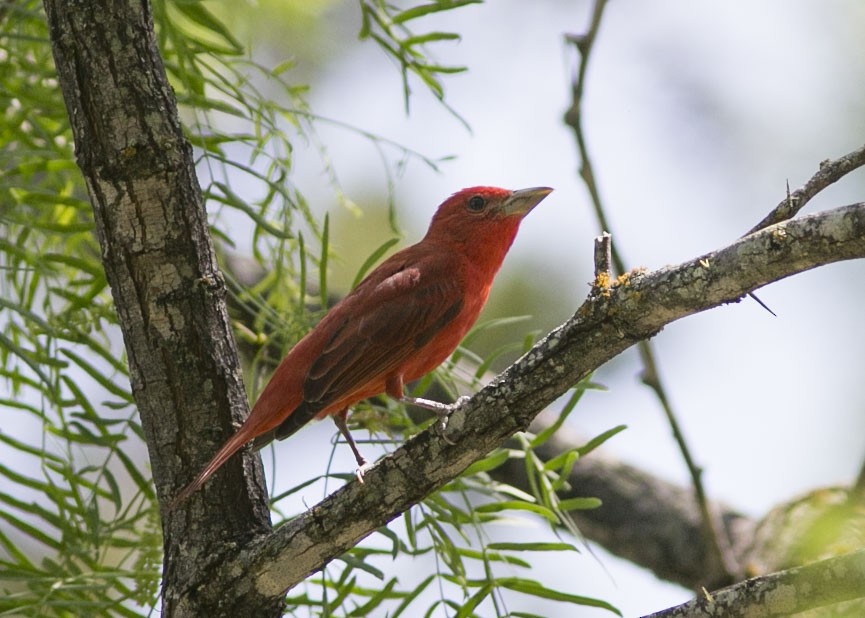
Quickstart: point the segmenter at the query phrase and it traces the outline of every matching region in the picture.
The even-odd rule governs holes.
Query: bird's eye
[[[468,210],[475,212],[479,212],[483,210],[486,204],[486,200],[482,196],[478,195],[473,195],[469,200],[467,204]]]

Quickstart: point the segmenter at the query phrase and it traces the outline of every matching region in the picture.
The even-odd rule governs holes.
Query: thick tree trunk
[[[233,430],[232,424],[246,415],[247,403],[224,301],[225,288],[216,263],[189,143],[183,135],[172,90],[169,85],[155,41],[149,3],[132,1],[45,2],[58,76],[72,124],[77,159],[90,193],[106,273],[117,308],[129,359],[131,383],[143,425],[157,491],[163,505]],[[163,513],[165,561],[164,582],[164,616],[221,615],[219,607],[205,604],[210,595],[190,594],[189,587],[232,545],[271,531],[259,457],[235,458],[206,490],[207,508],[201,494],[175,513]],[[263,596],[254,591],[235,602],[254,616],[280,615],[281,595]]]

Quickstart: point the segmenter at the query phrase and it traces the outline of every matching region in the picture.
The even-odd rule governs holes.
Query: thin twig
[[[865,165],[865,146],[864,146],[835,160],[825,160],[821,162],[818,171],[801,187],[791,194],[788,180],[786,188],[786,197],[759,223],[745,234],[753,233],[771,225],[790,219],[798,213],[813,196],[857,168]],[[774,311],[753,293],[749,293],[750,297],[770,313],[777,317]]]
[[[746,235],[756,232],[770,225],[790,219],[798,213],[812,197],[830,185],[836,182],[855,169],[865,166],[865,144],[856,150],[835,159],[828,159],[821,162],[818,170],[802,187],[791,193],[788,182],[786,197],[759,223],[750,230]],[[865,499],[865,461],[851,489],[852,499],[857,500]]]
[[[825,160],[821,162],[818,170],[802,187],[790,194],[788,185],[787,196],[759,223],[745,235],[753,233],[766,227],[789,219],[796,215],[814,196],[852,171],[865,165],[865,144],[858,149],[834,160]]]
[[[649,341],[644,340],[637,345],[643,365],[642,381],[653,390],[660,403],[692,480],[695,496],[701,515],[706,538],[711,551],[728,574],[736,573],[735,563],[728,539],[721,536],[710,511],[701,478],[702,471],[693,458],[658,371],[652,346]],[[567,40],[574,44],[581,58],[572,83],[572,103],[565,115],[565,121],[574,131],[580,157],[580,175],[588,189],[599,226],[604,231],[611,231],[599,193],[582,126],[582,101],[589,58],[602,18],[606,0],[596,0],[589,28],[585,35],[567,35]],[[611,252],[613,265],[620,274],[626,272],[625,262],[614,245]]]
[[[599,278],[611,276],[612,266],[612,248],[611,235],[605,231],[594,240],[594,271],[596,284]]]

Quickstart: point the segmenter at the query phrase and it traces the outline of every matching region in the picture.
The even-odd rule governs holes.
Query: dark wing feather
[[[311,367],[304,382],[304,400],[326,406],[378,379],[386,377],[458,315],[462,306],[462,292],[458,282],[452,273],[421,264],[417,267],[403,267],[370,289],[361,291],[353,304],[352,310],[346,311],[342,322]]]
[[[292,435],[309,422],[313,420],[321,407],[311,405],[306,402],[302,402],[281,424],[267,432],[256,437],[253,443],[254,450],[259,450],[275,440],[282,440]]]

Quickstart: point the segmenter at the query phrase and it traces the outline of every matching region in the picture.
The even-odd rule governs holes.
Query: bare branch
[[[594,272],[596,280],[602,276],[610,277],[612,270],[611,256],[612,246],[612,237],[608,232],[604,232],[594,239]]]
[[[836,159],[822,161],[818,170],[802,187],[790,194],[788,185],[786,198],[779,203],[765,218],[747,233],[750,234],[776,223],[792,218],[818,193],[854,170],[865,165],[865,144],[861,148]]]

